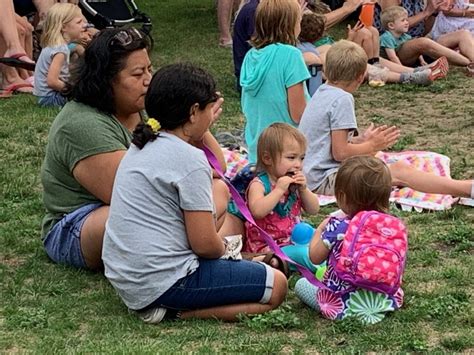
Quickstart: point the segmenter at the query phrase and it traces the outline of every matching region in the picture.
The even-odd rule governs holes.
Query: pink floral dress
[[[280,247],[286,246],[291,244],[290,239],[291,233],[295,224],[299,223],[301,214],[302,204],[299,194],[296,192],[287,192],[282,198],[279,203],[273,211],[265,217],[261,219],[255,220],[256,224],[268,233]],[[243,251],[255,253],[267,253],[271,251],[257,228],[247,221],[245,224],[246,230],[246,237]],[[270,183],[268,177],[264,172],[253,179],[249,186],[254,183],[261,183],[265,188],[265,196],[276,187]],[[282,212],[282,205],[285,212]],[[279,212],[277,210],[280,205]]]

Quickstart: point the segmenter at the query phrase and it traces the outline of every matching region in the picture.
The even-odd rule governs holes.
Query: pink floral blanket
[[[424,193],[417,191],[407,187],[393,189],[390,200],[400,206],[404,210],[415,210],[419,212],[423,210],[433,210],[435,211],[449,209],[456,203],[462,204],[474,207],[474,199],[463,198],[461,199],[447,195]],[[450,159],[446,156],[434,152],[416,151],[407,151],[398,153],[388,152],[379,152],[376,156],[387,163],[392,163],[401,160],[420,170],[433,173],[440,176],[450,176]],[[248,164],[245,152],[237,151],[233,151],[223,148],[225,157],[227,162],[227,169],[226,176],[230,179],[238,173],[242,168]],[[320,205],[327,205],[337,202],[333,196],[327,196],[319,195]]]

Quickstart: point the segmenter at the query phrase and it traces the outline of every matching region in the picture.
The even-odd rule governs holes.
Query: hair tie
[[[149,118],[146,123],[151,129],[154,134],[157,134],[161,128],[161,126],[159,122],[155,119],[153,118]]]

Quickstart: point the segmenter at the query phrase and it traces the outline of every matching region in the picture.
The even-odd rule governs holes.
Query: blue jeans
[[[262,263],[243,260],[203,259],[199,258],[199,268],[191,274],[179,280],[169,289],[151,304],[138,311],[143,311],[155,307],[160,307],[177,310],[191,310],[243,303],[253,303],[258,302],[264,304],[268,303],[272,293],[274,281],[274,274],[272,268]]]
[[[101,202],[92,204],[85,205],[66,215],[58,222],[54,225],[46,236],[43,241],[44,248],[51,260],[57,263],[69,265],[78,268],[87,268],[87,267],[82,254],[80,242],[80,236],[83,224],[86,219],[93,211],[102,206]]]

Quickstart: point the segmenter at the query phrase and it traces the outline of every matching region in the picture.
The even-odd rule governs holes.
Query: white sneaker
[[[139,318],[140,318],[146,323],[152,324],[156,324],[160,323],[163,319],[167,311],[165,308],[160,307],[156,307],[142,312],[136,312]]]

